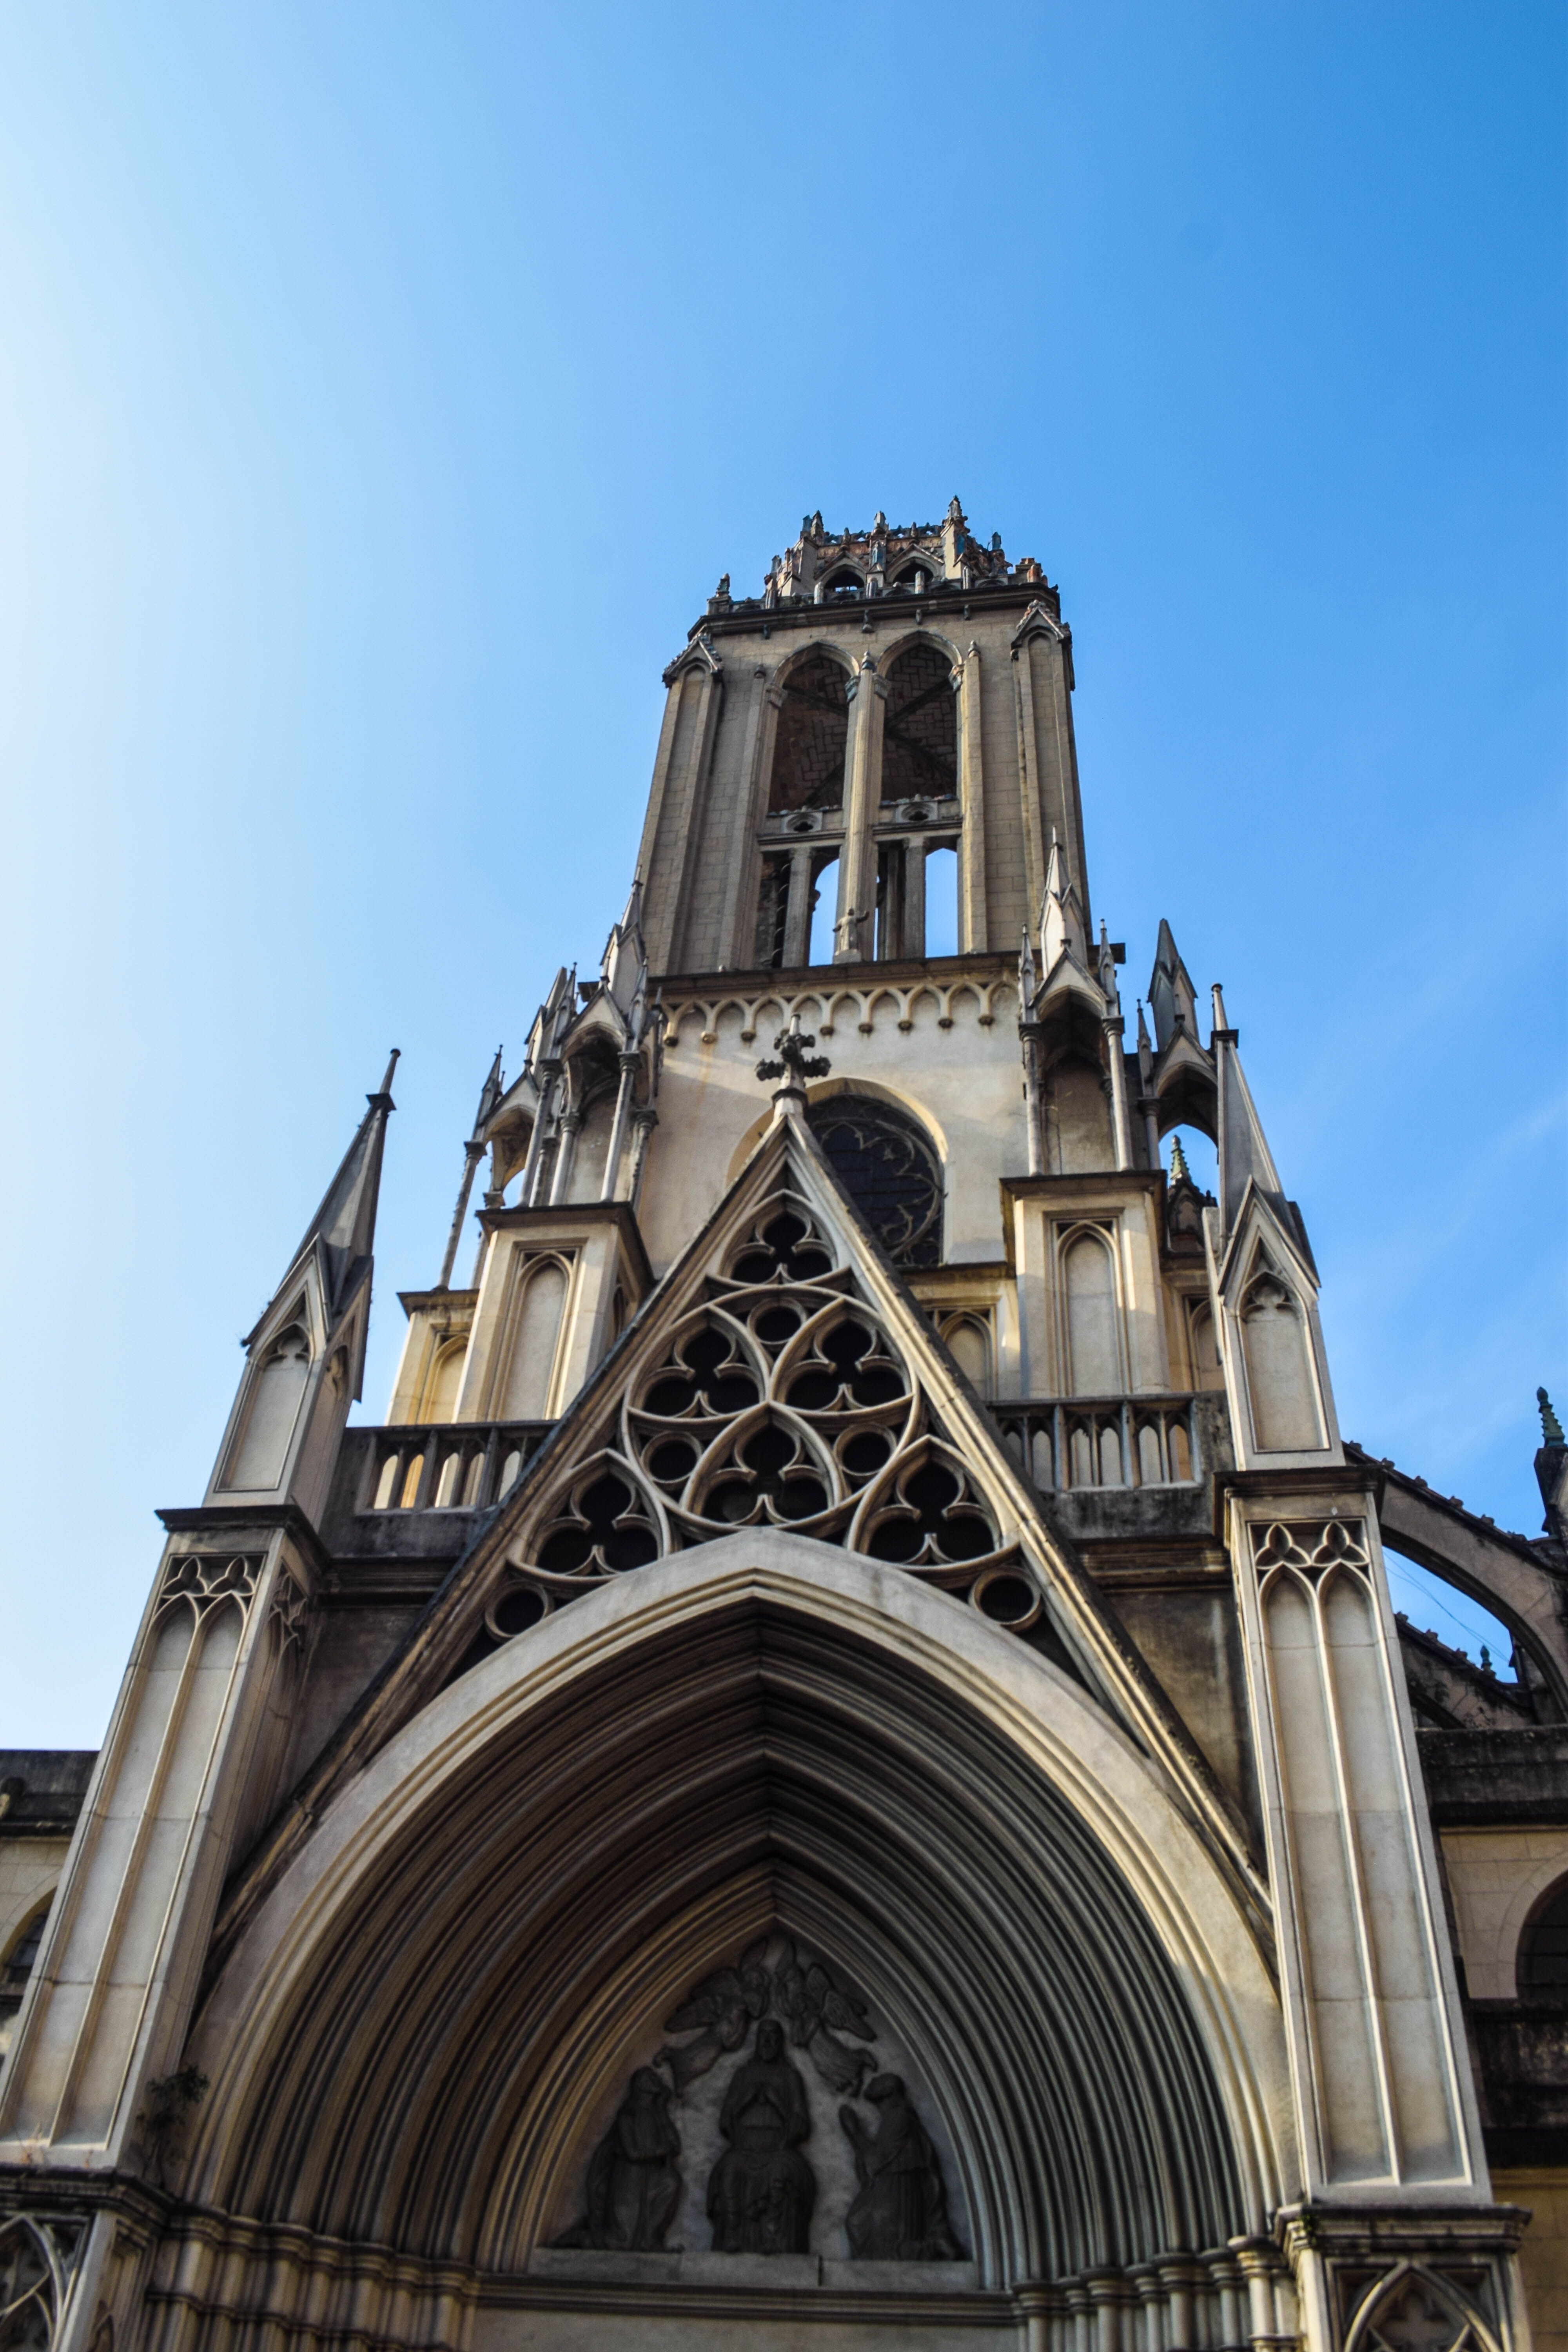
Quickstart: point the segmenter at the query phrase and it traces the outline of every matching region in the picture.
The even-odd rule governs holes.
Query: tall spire
[[[1278,1214],[1286,1214],[1282,1186],[1239,1060],[1238,1032],[1226,1024],[1223,996],[1217,982],[1212,992],[1215,1020],[1210,1042],[1217,1073],[1219,1204],[1224,1232],[1230,1233],[1250,1181],[1269,1199]]]
[[[1063,954],[1068,953],[1081,966],[1087,966],[1087,946],[1083,911],[1077,887],[1070,878],[1058,838],[1053,828],[1040,919],[1042,968],[1047,979]]]
[[[269,1307],[294,1277],[301,1261],[314,1250],[320,1251],[324,1309],[329,1324],[334,1322],[369,1269],[373,1251],[386,1120],[395,1107],[390,1090],[400,1051],[394,1048],[379,1088],[366,1097],[369,1108],[268,1304]]]
[[[1168,921],[1163,919],[1159,928],[1156,956],[1147,994],[1153,1021],[1156,1048],[1163,1054],[1180,1027],[1196,1045],[1199,1042],[1194,985],[1177,949]]]
[[[465,1145],[464,1171],[453,1219],[436,1288],[442,1290],[447,1288],[458,1243],[466,1215],[476,1170],[484,1150],[487,1127],[503,1091],[501,1062],[503,1049],[500,1045],[481,1089],[472,1131]]]

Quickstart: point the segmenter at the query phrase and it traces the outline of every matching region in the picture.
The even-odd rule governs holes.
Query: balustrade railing
[[[1159,1396],[995,1401],[991,1408],[1015,1459],[1037,1486],[1045,1491],[1196,1485],[1204,1476],[1197,1394],[1166,1394]]]
[[[346,1440],[358,1441],[364,1455],[354,1480],[355,1513],[482,1508],[504,1496],[553,1424],[545,1422],[489,1423],[394,1425],[347,1431]]]

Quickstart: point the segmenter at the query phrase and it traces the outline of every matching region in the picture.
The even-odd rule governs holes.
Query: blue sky
[[[1074,626],[1079,752],[1093,890],[1142,986],[1166,915],[1200,990],[1220,978],[1278,1161],[1311,1229],[1343,1427],[1504,1524],[1536,1531],[1534,1387],[1564,1390],[1564,28],[1558,5],[1112,5],[963,11],[911,0],[805,13],[590,5],[81,6],[57,0],[0,16],[0,773],[5,781],[5,1534],[0,1744],[96,1744],[158,1551],[153,1506],[199,1499],[253,1322],[394,1044],[403,1048],[378,1247],[378,1312],[362,1418],[383,1416],[402,1321],[395,1293],[435,1278],[477,1087],[500,1038],[511,1068],[555,964],[595,958],[626,887],[662,707],[659,674],[721,570],[749,589],[811,508],[833,527],[934,515],[956,491],[978,530],[1044,562]]]

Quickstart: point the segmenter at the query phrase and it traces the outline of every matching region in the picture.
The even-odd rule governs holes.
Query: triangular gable
[[[1163,1770],[1258,1916],[1258,1886],[1242,1831],[1197,1749],[1012,1459],[1000,1434],[803,1122],[785,1117],[768,1129],[726,1197],[585,1385],[290,1805],[297,1825],[432,1696],[515,1628],[656,1558],[743,1529],[784,1527],[971,1598],[1005,1640],[1021,1633],[1083,1684]]]
[[[1283,1262],[1279,1269],[1300,1291],[1305,1305],[1315,1306],[1319,1286],[1317,1272],[1301,1234],[1293,1229],[1283,1195],[1268,1192],[1249,1175],[1229,1230],[1225,1236],[1215,1262],[1215,1284],[1223,1298],[1231,1299],[1251,1280],[1256,1270],[1253,1261],[1259,1246]]]

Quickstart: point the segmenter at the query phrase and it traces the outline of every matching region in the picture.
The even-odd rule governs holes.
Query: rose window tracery
[[[942,1261],[942,1171],[937,1155],[923,1129],[903,1110],[877,1097],[845,1093],[811,1104],[806,1118],[843,1184],[890,1257],[901,1266],[934,1266]]]
[[[895,1481],[887,1500],[878,1507],[866,1528],[863,1548],[874,1557],[908,1566],[951,1565],[976,1560],[996,1550],[995,1533],[987,1516],[975,1501],[966,1475],[958,1465],[927,1456],[901,1473]]]
[[[869,1307],[803,1203],[791,1197],[773,1202],[740,1239],[650,1363],[630,1374],[605,1448],[545,1496],[513,1553],[507,1584],[486,1618],[495,1638],[526,1626],[581,1591],[667,1555],[749,1528],[789,1530],[858,1551],[964,1594],[993,1622],[1020,1626],[1038,1612],[1038,1586],[983,1486],[930,1423],[919,1385],[894,1339]]]

